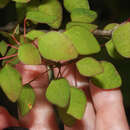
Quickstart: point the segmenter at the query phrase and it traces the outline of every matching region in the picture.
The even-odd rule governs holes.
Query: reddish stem
[[[6,65],[7,64],[16,59],[18,57],[15,57],[10,60],[6,61]]]
[[[18,41],[17,40],[14,36],[15,35],[11,35],[11,36],[16,43],[16,44],[20,45],[20,42]]]
[[[0,60],[8,59],[9,58],[17,56],[17,52],[16,54],[13,54],[9,56],[7,56],[0,58]]]
[[[10,44],[7,44],[8,46],[14,48],[18,50],[19,49],[15,46]]]

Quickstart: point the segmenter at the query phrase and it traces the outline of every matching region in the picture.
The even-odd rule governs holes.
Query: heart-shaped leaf
[[[82,8],[89,9],[90,7],[89,8],[89,4],[88,0],[64,0],[64,7],[70,12],[75,8]]]
[[[40,37],[40,36],[44,36],[45,32],[38,30],[32,30],[26,34],[26,38],[31,39],[29,40],[34,40]]]
[[[5,64],[5,67],[1,69],[0,74],[0,84],[2,89],[8,98],[13,102],[14,102],[18,99],[22,89],[22,84],[21,77],[18,71],[14,68],[7,64],[6,66]]]
[[[76,8],[72,10],[71,15],[71,20],[77,22],[81,22],[90,23],[94,21],[97,17],[97,13],[94,11],[88,9],[80,8]]]
[[[8,47],[6,42],[4,41],[0,41],[0,52],[3,57],[6,53],[7,51],[7,49]]]
[[[57,28],[55,29],[59,28],[60,25],[62,20],[62,7],[59,1],[57,0],[44,0],[46,1],[42,3],[44,4],[40,4],[39,8],[38,6],[39,11],[40,11],[44,14],[48,15],[49,16],[55,16],[56,18],[56,20],[52,23],[46,23],[50,25],[49,26],[53,27],[51,28]]]
[[[77,119],[82,119],[83,116],[85,111],[86,105],[87,102],[86,97],[83,91],[77,88],[70,87],[72,88],[69,90],[71,90],[70,103],[67,110],[67,113],[71,115]]]
[[[28,85],[25,85],[25,87],[24,85],[21,93],[18,99],[18,107],[20,111],[20,114],[23,116],[27,114],[32,108],[35,102],[35,92],[34,92],[32,87]]]
[[[76,58],[78,56],[77,52],[72,43],[70,39],[68,38],[63,34],[59,32],[54,31],[50,31],[52,32],[49,32],[42,37],[41,36],[38,40],[38,45],[41,55],[47,59],[55,61],[66,60],[70,60]]]
[[[32,0],[11,0],[19,3],[27,3],[31,1]]]
[[[60,118],[64,124],[65,125],[71,127],[72,126],[76,123],[76,119],[72,116],[68,114],[67,113],[67,108],[63,108],[57,107],[57,110]]]
[[[104,72],[100,74],[98,74],[95,76],[93,76],[92,81],[95,85],[99,87],[104,89],[108,89],[117,88],[121,86],[122,82],[121,78],[116,69],[112,64],[106,61],[101,61],[101,63],[104,69]]]
[[[66,107],[69,102],[70,92],[70,86],[67,80],[63,79],[60,79],[56,80],[52,80],[47,89],[46,93],[46,97],[50,103],[51,102],[53,104],[54,104],[60,107]]]
[[[128,58],[130,58],[130,23],[126,23],[122,24],[113,32],[112,37],[112,41],[118,53],[122,56]]]
[[[80,26],[88,30],[88,31],[93,32],[96,28],[97,30],[97,25],[91,24],[80,22],[69,22],[66,26],[66,30],[67,30],[74,26]]]
[[[69,29],[65,32],[64,33],[65,35],[69,37],[72,41],[74,46],[77,50],[79,54],[83,55],[87,55],[97,53],[100,51],[100,47],[96,39],[92,34],[91,32],[90,32],[86,29],[82,27],[78,26],[73,26],[73,27]]]
[[[103,72],[103,68],[101,64],[99,63],[101,62],[99,62],[95,59],[91,57],[88,57],[84,58],[80,60],[76,63],[76,65],[80,73],[81,74],[85,76],[94,76],[95,75]]]
[[[18,57],[24,64],[35,65],[41,64],[41,58],[39,53],[37,49],[36,50],[36,46],[35,48],[34,45],[27,43],[20,45],[18,52]]]

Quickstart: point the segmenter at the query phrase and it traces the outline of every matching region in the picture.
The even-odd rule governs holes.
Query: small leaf
[[[83,116],[85,111],[86,105],[87,102],[86,97],[83,91],[77,88],[70,87],[72,88],[69,90],[71,90],[70,103],[67,110],[67,113],[71,115],[77,119],[82,119]]]
[[[71,41],[72,40],[74,46],[77,50],[79,54],[83,55],[87,55],[97,53],[100,51],[100,47],[96,39],[92,34],[93,33],[91,33],[87,30],[82,27],[78,26],[73,26],[73,27],[69,29],[65,32],[64,33],[67,37],[68,35],[68,39],[69,37]]]
[[[0,8],[4,8],[10,1],[11,0],[0,0]]]
[[[46,97],[50,103],[51,102],[53,104],[54,104],[60,107],[66,107],[69,102],[70,92],[70,86],[67,80],[63,79],[60,79],[56,80],[52,80],[47,89],[46,93]]]
[[[99,87],[104,89],[108,89],[117,88],[121,86],[122,82],[121,78],[116,69],[111,63],[104,61],[101,62],[101,63],[104,69],[104,72],[100,74],[98,74],[95,76],[93,76],[92,81],[95,85]]]
[[[94,11],[88,9],[80,8],[76,8],[72,10],[71,15],[71,20],[75,22],[81,22],[90,23],[94,21],[97,17],[97,13]]]
[[[109,40],[105,45],[107,51],[110,57],[114,58],[115,59],[121,59],[121,57],[116,50],[114,45],[112,41],[113,40]]]
[[[36,50],[36,46],[35,48],[34,45],[27,43],[23,44],[19,47],[18,53],[18,57],[24,64],[35,65],[41,64],[41,58],[39,53],[37,49]]]
[[[89,4],[88,0],[64,0],[64,6],[67,10],[67,11],[71,12],[73,9],[78,8],[82,8],[89,9],[90,7],[89,8]]]
[[[78,56],[77,52],[72,43],[70,39],[68,38],[63,34],[59,32],[54,31],[50,31],[52,32],[49,32],[42,37],[41,36],[38,40],[38,45],[41,55],[47,59],[55,61],[66,60],[70,60],[76,58]]]
[[[84,58],[80,60],[76,63],[76,65],[80,73],[81,74],[85,76],[94,76],[95,75],[103,72],[103,68],[101,64],[99,63],[101,62],[99,62],[93,58],[89,57],[85,57],[87,58]]]
[[[111,30],[115,28],[116,26],[120,26],[119,25],[118,23],[111,23],[107,25],[104,27],[104,30]]]
[[[27,3],[31,1],[32,0],[11,0],[19,3]]]
[[[21,93],[18,99],[18,107],[22,116],[26,115],[32,108],[35,102],[35,92],[34,92],[32,87],[28,85],[25,85],[25,87],[24,85]]]
[[[32,30],[26,34],[26,38],[31,39],[29,40],[34,40],[40,37],[40,36],[44,36],[45,34],[45,32],[38,30]]]
[[[5,64],[5,67],[1,69],[0,74],[0,84],[2,89],[8,98],[13,102],[14,102],[18,99],[22,89],[22,84],[21,77],[17,70],[12,67],[11,66],[7,64],[6,66]]]
[[[63,108],[57,107],[57,110],[60,118],[64,124],[65,125],[71,127],[72,126],[76,123],[76,119],[72,116],[68,114],[67,113],[67,108]]]
[[[86,29],[91,32],[92,32],[97,29],[97,25],[91,24],[80,22],[69,22],[66,26],[66,30],[67,30],[74,26],[80,26]]]
[[[8,47],[6,42],[4,41],[0,41],[0,52],[3,57],[6,53],[7,51],[7,49]]]
[[[124,57],[129,58],[130,58],[130,23],[126,23],[122,24],[113,32],[112,37],[112,42],[113,42],[116,49],[119,54]]]

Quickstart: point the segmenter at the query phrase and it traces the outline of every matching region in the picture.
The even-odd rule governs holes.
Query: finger
[[[72,86],[75,86],[79,88],[84,89],[85,93],[87,97],[87,104],[86,109],[84,115],[82,119],[77,121],[75,125],[70,128],[70,127],[65,126],[65,130],[96,130],[94,129],[95,127],[95,114],[91,100],[90,95],[89,97],[88,86],[88,81],[86,77],[80,75],[77,69],[76,68],[75,64],[71,64],[69,65],[63,66],[60,71],[61,71],[62,77],[65,77],[69,82]],[[57,76],[59,71],[58,69],[55,69],[55,76]]]
[[[119,89],[108,90],[104,90],[97,87],[91,83],[90,89],[93,101],[96,111],[96,130],[129,130],[129,129],[125,113],[123,105],[122,96],[122,95]]]
[[[4,107],[0,106],[0,130],[1,130],[8,127],[13,126],[19,126],[19,122],[13,117],[12,117]]]
[[[35,80],[36,81],[31,82],[31,85],[34,89],[36,95],[36,99],[35,104],[32,109],[28,114],[23,117],[19,115],[19,119],[22,126],[30,129],[31,130],[58,130],[58,128],[55,117],[55,113],[54,113],[52,105],[46,100],[45,96],[45,92],[49,82],[48,79],[48,75],[46,74],[47,75],[42,75]],[[46,71],[46,67],[44,66],[31,66],[25,65],[22,67],[20,68],[20,73],[22,74],[23,82],[23,83],[27,82],[31,80],[37,75],[41,73]],[[23,69],[21,71],[21,68]],[[26,78],[28,79],[25,79]]]

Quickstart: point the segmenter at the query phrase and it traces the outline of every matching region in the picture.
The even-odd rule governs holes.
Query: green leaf
[[[71,20],[77,22],[81,22],[90,23],[94,21],[97,17],[97,13],[94,11],[88,9],[80,8],[76,8],[72,10],[71,15]]]
[[[40,37],[40,36],[44,36],[45,34],[45,32],[38,30],[32,30],[26,34],[26,38],[31,39],[29,40],[34,40]]]
[[[86,29],[91,32],[92,32],[97,29],[97,25],[85,23],[79,22],[69,22],[68,24],[67,22],[66,29],[67,30],[74,26],[80,26]]]
[[[104,72],[100,74],[98,74],[95,76],[93,76],[92,81],[95,85],[99,87],[104,89],[108,89],[117,88],[121,86],[122,82],[121,78],[115,67],[110,63],[105,61],[101,61],[101,63],[104,69]]]
[[[1,42],[0,40],[0,52],[3,57],[6,53],[7,51],[7,49],[8,47],[6,42],[2,40]]]
[[[70,92],[70,86],[67,80],[63,79],[60,79],[56,80],[52,80],[47,89],[46,93],[46,97],[50,103],[51,102],[53,104],[54,104],[60,107],[66,107],[69,102]]]
[[[53,28],[59,29],[58,28],[60,27],[62,19],[62,7],[59,1],[57,0],[46,0],[41,4],[40,5],[38,8],[40,12],[41,11],[44,16],[44,14],[49,16],[53,16],[57,19],[52,23],[46,23]]]
[[[31,1],[32,0],[11,0],[19,3],[27,3]]]
[[[64,6],[67,10],[67,11],[71,12],[74,8],[82,8],[89,9],[90,8],[89,5],[88,0],[64,0]]]
[[[77,52],[72,43],[70,39],[68,38],[63,34],[59,32],[54,31],[50,31],[52,32],[49,32],[42,37],[41,36],[38,40],[38,45],[41,55],[47,59],[55,61],[66,60],[70,60],[76,58],[78,56]]]
[[[109,40],[105,45],[107,51],[110,57],[114,58],[115,59],[121,59],[121,57],[116,50],[114,45],[112,41],[113,40]]]
[[[113,32],[112,36],[112,40],[117,51],[121,56],[128,58],[130,58],[130,23],[126,23],[122,24]]]
[[[8,98],[13,102],[14,102],[18,99],[22,89],[22,85],[21,76],[18,72],[17,70],[10,66],[11,65],[6,64],[4,68],[1,69],[0,74],[0,84],[2,89]]]
[[[4,8],[10,1],[11,0],[0,0],[0,8]]]
[[[71,127],[72,126],[76,123],[76,119],[72,116],[68,114],[67,113],[67,108],[63,108],[57,107],[57,110],[60,118],[64,124],[65,125]]]
[[[85,76],[94,76],[95,75],[103,72],[103,68],[101,64],[99,63],[101,62],[99,62],[95,59],[91,57],[88,57],[84,58],[80,60],[76,63],[76,65],[80,73],[81,74]]]
[[[70,87],[72,88],[69,90],[71,90],[70,103],[67,110],[67,113],[71,115],[77,119],[82,119],[83,116],[85,111],[86,105],[87,102],[86,97],[83,91],[77,88]]]
[[[65,34],[65,35],[72,40],[74,46],[77,50],[79,54],[83,55],[87,55],[97,53],[100,51],[100,47],[96,39],[91,32],[90,32],[84,28],[79,26],[74,26],[63,33]]]
[[[22,44],[19,48],[18,53],[18,58],[25,64],[36,65],[41,64],[41,58],[39,53],[36,47],[33,47],[35,46],[29,43],[24,43],[26,44]]]
[[[25,85],[25,87],[24,85],[21,93],[18,99],[18,107],[20,111],[20,114],[23,116],[27,114],[32,108],[35,102],[35,92],[34,92],[32,87],[29,85]]]
[[[116,26],[120,25],[117,23],[111,23],[109,24],[104,27],[104,30],[113,30]]]

